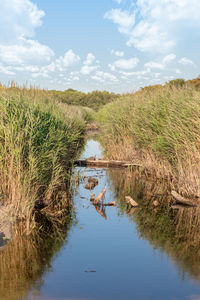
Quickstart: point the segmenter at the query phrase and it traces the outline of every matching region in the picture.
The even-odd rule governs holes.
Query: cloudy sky
[[[200,0],[59,0],[55,1],[45,0],[0,0],[0,80],[3,84],[13,80],[20,84],[24,83],[37,85],[43,88],[64,90],[70,88],[87,92],[93,90],[107,90],[117,92],[130,92],[147,85],[161,83],[177,78],[183,78],[188,79],[197,77],[200,73]]]

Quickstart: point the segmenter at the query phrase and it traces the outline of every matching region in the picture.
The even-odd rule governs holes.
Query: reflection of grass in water
[[[0,300],[16,300],[27,299],[27,296],[30,291],[38,291],[43,283],[42,276],[51,269],[51,263],[52,259],[61,248],[66,241],[67,233],[72,223],[72,218],[69,216],[64,218],[62,226],[57,223],[57,226],[50,226],[47,231],[43,231],[36,234],[24,235],[19,227],[16,230],[13,239],[8,244],[4,251],[0,252]]]
[[[166,253],[176,264],[183,278],[188,274],[194,279],[200,281],[200,208],[187,208],[173,211],[170,207],[169,204],[172,199],[167,195],[168,193],[167,188],[163,182],[152,182],[146,178],[142,177],[138,177],[136,173],[127,172],[115,171],[109,171],[109,173],[116,191],[116,197],[121,213],[126,213],[131,221],[135,221],[139,237],[146,239],[155,248],[157,248]],[[131,195],[141,206],[135,210],[133,214],[129,214],[130,210],[124,200],[126,195]],[[154,208],[153,203],[154,199],[159,201],[159,206]]]

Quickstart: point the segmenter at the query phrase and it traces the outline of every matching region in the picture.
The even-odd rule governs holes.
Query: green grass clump
[[[25,219],[30,221],[33,216],[33,211],[37,203],[45,203],[51,206],[53,197],[56,191],[64,184],[68,177],[67,166],[70,161],[74,159],[83,142],[85,126],[84,113],[78,114],[78,110],[66,105],[57,103],[50,97],[45,97],[45,93],[41,91],[12,89],[12,90],[2,89],[0,93],[0,192],[1,202],[10,206],[10,211],[14,217]]]

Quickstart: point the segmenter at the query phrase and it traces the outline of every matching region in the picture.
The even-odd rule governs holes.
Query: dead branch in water
[[[116,206],[116,201],[112,201],[114,202],[111,202],[103,204],[103,206]]]
[[[198,203],[193,201],[189,199],[187,199],[178,194],[176,191],[172,191],[171,194],[173,196],[177,203],[180,203],[184,205],[195,207],[199,206]]]
[[[106,186],[103,191],[96,197],[94,204],[96,204],[96,206],[101,198],[103,200],[105,196],[106,188]]]
[[[138,203],[129,196],[126,196],[125,198],[125,202],[128,204],[130,204],[134,207],[138,207],[139,206]]]

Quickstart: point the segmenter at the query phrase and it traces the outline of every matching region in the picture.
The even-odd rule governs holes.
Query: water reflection
[[[123,173],[119,170],[108,171],[113,184],[120,211],[120,213],[128,215],[129,220],[135,222],[139,237],[146,239],[155,248],[159,248],[161,251],[166,252],[173,262],[178,266],[180,274],[183,280],[187,276],[199,282],[200,280],[200,208],[187,208],[181,207],[175,210],[171,209],[171,203],[172,199],[165,183],[165,182],[152,181],[146,177],[142,177],[136,172],[123,171]],[[132,196],[140,205],[138,209],[128,207],[123,198],[128,195]],[[153,203],[156,199],[158,202],[158,207],[154,207]]]
[[[28,299],[28,293],[32,295],[31,299],[34,299],[37,295],[43,284],[43,278],[46,272],[51,271],[51,264],[53,259],[66,241],[68,231],[72,223],[71,217],[67,217],[62,225],[66,226],[58,226],[50,228],[48,232],[43,230],[43,232],[31,234],[28,236],[23,234],[22,228],[16,227],[13,238],[8,243],[4,250],[0,251],[0,300],[15,300]]]

